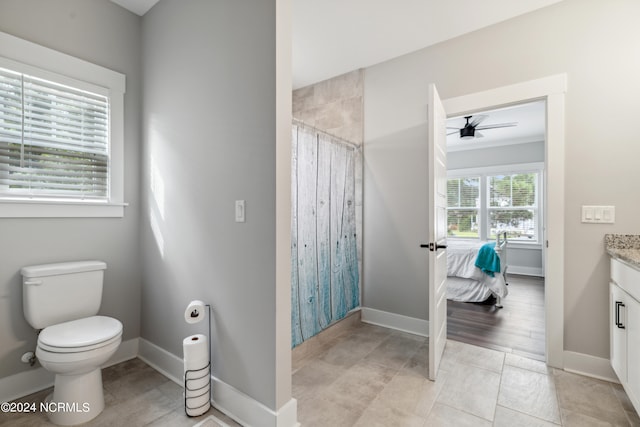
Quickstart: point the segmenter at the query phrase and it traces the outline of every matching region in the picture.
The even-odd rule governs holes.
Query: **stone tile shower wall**
[[[293,118],[318,129],[351,142],[361,147],[363,142],[364,116],[363,110],[364,76],[363,70],[356,70],[343,75],[302,88],[293,91]],[[355,220],[358,271],[360,279],[360,289],[362,289],[362,184],[362,151],[359,156],[356,156],[355,171]]]

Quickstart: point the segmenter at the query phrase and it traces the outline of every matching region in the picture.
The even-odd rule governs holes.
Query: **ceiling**
[[[545,137],[545,101],[536,101],[529,103],[476,113],[487,116],[482,122],[480,126],[504,123],[518,123],[513,127],[480,130],[484,137],[461,140],[458,132],[447,136],[447,151],[458,151],[523,143],[543,141]],[[446,127],[460,128],[465,125],[466,119],[462,116],[449,118]],[[455,132],[455,129],[447,129],[447,132]]]
[[[353,70],[370,66],[511,18],[557,2],[561,0],[399,0],[293,0],[293,88],[300,88]],[[141,16],[156,4],[158,0],[110,0]]]
[[[292,64],[294,90],[353,70],[370,66],[555,3],[562,0],[401,0],[393,2],[389,0],[292,0],[293,10]],[[485,137],[462,141],[457,133],[447,137],[448,150],[453,151],[544,140],[544,102],[536,102],[480,113],[488,116],[481,125],[510,122],[518,122],[518,126],[481,131]],[[154,6],[159,0],[110,0],[115,3],[141,16]],[[464,127],[465,118],[448,118],[447,127]]]

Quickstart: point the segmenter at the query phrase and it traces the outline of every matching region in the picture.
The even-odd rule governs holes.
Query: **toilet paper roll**
[[[206,312],[205,313],[206,307],[205,303],[199,300],[192,300],[188,305],[185,311],[184,317],[186,322],[190,324],[198,323],[205,318]]]
[[[209,360],[208,342],[206,336],[202,334],[190,335],[183,340],[183,350],[184,370],[185,372],[190,371],[201,370],[207,367]]]
[[[205,395],[209,395],[209,392],[211,387],[208,385],[205,386],[194,390],[195,389],[186,389],[184,390],[184,394],[187,399],[190,399],[198,397]]]
[[[186,403],[185,411],[187,415],[192,417],[201,415],[207,412],[210,407],[210,403],[209,396],[208,394],[197,398],[188,398],[185,403]]]

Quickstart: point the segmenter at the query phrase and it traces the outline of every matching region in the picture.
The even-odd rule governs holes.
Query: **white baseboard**
[[[123,341],[114,355],[106,362],[101,366],[104,368],[118,364],[123,362],[129,360],[133,359],[137,357],[139,352],[139,338],[135,338],[125,341]]]
[[[139,351],[138,356],[139,358],[169,379],[182,386],[184,386],[183,378],[184,374],[184,367],[183,360],[177,356],[154,344],[140,337]]]
[[[276,412],[212,375],[212,403],[214,407],[245,426],[264,427],[295,427],[299,425],[297,421],[297,401],[293,398]],[[140,337],[139,353],[138,357],[176,383],[183,385],[182,381],[184,369],[183,359]]]
[[[428,337],[429,333],[429,322],[426,320],[419,319],[397,314],[370,308],[362,307],[361,310],[361,320],[362,322],[385,327],[421,336]]]
[[[297,403],[296,399],[292,399],[275,412],[235,388],[212,376],[213,397],[212,403],[215,408],[232,418],[243,426],[264,427],[295,427],[299,425],[297,421]]]
[[[534,267],[518,266],[508,265],[507,276],[508,281],[508,275],[511,274],[522,275],[529,276],[544,277],[544,273],[542,268]]]
[[[620,383],[610,364],[610,360],[585,354],[568,351],[564,351],[564,370],[570,372],[611,382]]]
[[[0,379],[0,402],[7,402],[45,389],[53,386],[55,375],[39,366],[29,370],[25,371],[6,377]],[[116,353],[102,366],[104,368],[136,357],[138,352],[138,338],[122,342]]]
[[[45,389],[49,387],[53,386],[55,376],[41,367],[37,367],[27,371],[22,372],[0,379],[0,402],[7,402]]]

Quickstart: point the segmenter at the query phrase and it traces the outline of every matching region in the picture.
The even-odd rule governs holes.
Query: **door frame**
[[[564,364],[564,274],[565,232],[564,222],[565,216],[565,172],[564,168],[565,158],[565,95],[567,88],[567,74],[559,74],[442,100],[448,116],[458,116],[475,111],[492,109],[537,100],[546,100],[545,175],[545,227],[543,239],[543,260],[545,267],[545,352],[547,365],[562,369]]]

